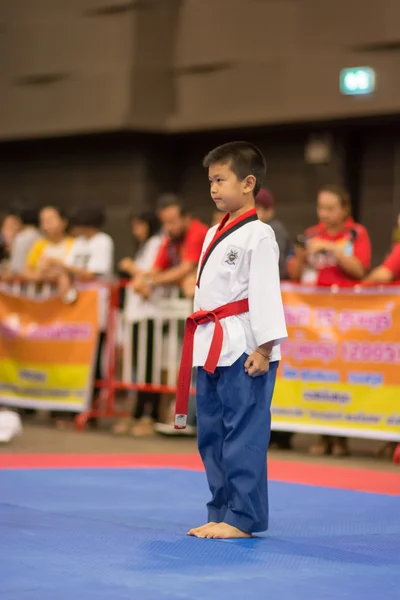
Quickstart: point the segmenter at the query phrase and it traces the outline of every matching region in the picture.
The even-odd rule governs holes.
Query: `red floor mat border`
[[[120,454],[94,455],[62,454],[38,454],[34,455],[0,455],[0,469],[25,469],[126,468],[179,468],[191,470],[203,470],[201,461],[198,455],[154,454],[134,454],[124,455]],[[294,483],[360,491],[393,495],[400,495],[400,473],[386,472],[335,466],[320,465],[297,462],[269,460],[269,476],[271,480]]]

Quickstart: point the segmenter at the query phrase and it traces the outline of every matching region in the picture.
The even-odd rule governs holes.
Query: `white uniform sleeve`
[[[287,333],[280,287],[279,266],[279,250],[275,239],[266,237],[260,240],[256,248],[252,251],[249,278],[249,310],[251,327],[256,341],[259,346],[268,342],[275,341],[274,346],[282,343],[287,337]]]
[[[110,275],[113,270],[113,265],[114,245],[112,239],[108,236],[103,236],[97,240],[95,251],[91,253],[91,255],[87,265],[87,271],[90,273],[100,275]]]

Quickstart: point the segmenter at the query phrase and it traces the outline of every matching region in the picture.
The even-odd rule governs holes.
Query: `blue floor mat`
[[[68,470],[20,470],[0,471],[0,600],[220,600],[225,597],[230,600],[388,599],[400,599],[400,497],[389,496],[274,482],[270,483],[271,525],[267,535],[251,540],[200,540],[186,537],[185,533],[189,527],[203,523],[208,493],[204,473],[169,469],[72,469]]]

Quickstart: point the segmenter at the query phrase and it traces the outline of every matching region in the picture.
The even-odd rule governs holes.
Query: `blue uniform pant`
[[[267,448],[269,444],[271,420],[270,409],[279,361],[272,362],[268,371],[265,375],[253,378],[245,372],[244,365],[249,355],[244,354],[230,367],[217,367],[214,374],[207,373],[203,368],[198,368],[196,392],[197,402],[198,446],[205,467],[212,498],[208,505],[208,521],[224,522],[247,532],[256,532],[265,531],[268,527]]]

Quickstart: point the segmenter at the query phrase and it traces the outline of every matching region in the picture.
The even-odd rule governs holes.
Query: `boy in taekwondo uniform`
[[[189,530],[189,535],[204,538],[245,538],[268,528],[268,499],[266,462],[271,423],[270,408],[280,356],[280,344],[287,336],[280,286],[279,269],[279,251],[272,228],[258,220],[254,199],[261,187],[266,168],[264,157],[256,147],[246,142],[234,142],[217,147],[205,157],[203,164],[208,170],[212,198],[218,209],[228,213],[218,225],[210,229],[206,237],[199,266],[194,303],[195,313],[187,319],[178,385],[175,428],[184,428],[186,423],[187,403],[192,365],[198,367],[197,384],[198,446],[205,467],[212,498],[208,505],[208,521],[204,526]]]

